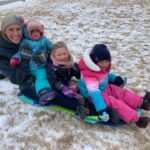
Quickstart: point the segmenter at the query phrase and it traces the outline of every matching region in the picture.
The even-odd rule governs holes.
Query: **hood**
[[[82,70],[87,70],[87,69],[94,72],[106,71],[109,72],[111,68],[111,62],[109,65],[106,69],[107,70],[104,70],[100,69],[100,67],[92,61],[91,57],[90,56],[90,52],[92,51],[86,51],[83,56],[84,57],[80,60],[79,64],[79,68]]]

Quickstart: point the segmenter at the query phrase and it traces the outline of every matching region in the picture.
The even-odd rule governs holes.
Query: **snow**
[[[150,3],[146,0],[133,1],[127,0],[123,2],[119,2],[116,0],[101,1],[97,0],[44,0],[26,0],[26,2],[21,1],[10,4],[0,6],[0,21],[6,14],[14,12],[25,17],[25,19],[32,17],[36,17],[42,20],[45,25],[47,37],[54,41],[62,40],[66,41],[76,61],[81,57],[85,50],[91,49],[94,44],[101,43],[106,43],[112,53],[113,65],[112,71],[128,78],[128,82],[126,87],[144,96],[145,91],[150,89],[150,55],[149,50],[150,46],[149,35],[150,32],[149,27],[149,13]],[[18,100],[17,95],[19,86],[11,84],[7,79],[0,81],[0,150],[20,150],[24,149],[33,150],[49,150],[53,149],[60,150],[64,149],[67,150],[123,150],[150,150],[150,127],[143,129],[139,129],[133,124],[128,125],[115,128],[103,126],[93,126],[89,124],[81,122],[65,114],[38,108],[24,103]],[[144,111],[143,115],[150,116],[149,112]]]
[[[22,7],[24,4],[24,7],[26,3],[20,0],[21,1],[18,0],[18,3],[17,1],[15,2],[9,3],[5,5],[0,6],[1,9],[9,9],[15,7]],[[26,2],[29,2],[29,0],[26,0]],[[32,0],[32,4],[34,1],[35,0]],[[5,1],[7,0],[3,0]]]

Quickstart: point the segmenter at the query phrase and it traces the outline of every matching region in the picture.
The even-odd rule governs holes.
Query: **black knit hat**
[[[95,62],[93,63],[98,63],[100,61],[107,60],[111,61],[111,56],[109,51],[106,45],[102,44],[96,44],[93,48],[90,55],[92,60]]]

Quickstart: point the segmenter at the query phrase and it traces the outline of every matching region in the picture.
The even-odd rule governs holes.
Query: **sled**
[[[84,119],[80,118],[76,113],[75,111],[69,109],[56,105],[51,104],[47,106],[41,106],[38,102],[38,101],[32,99],[24,95],[20,95],[22,96],[18,96],[19,100],[23,101],[24,102],[40,108],[45,109],[52,110],[65,113],[74,117],[79,120],[95,125],[101,125],[112,126],[116,127],[118,126],[127,125],[126,123],[120,120],[120,122],[118,123],[114,123],[110,121],[106,122],[101,121],[98,116],[94,115],[96,116],[91,115],[93,116],[88,116]],[[137,112],[140,116],[141,114],[142,113],[140,109]]]

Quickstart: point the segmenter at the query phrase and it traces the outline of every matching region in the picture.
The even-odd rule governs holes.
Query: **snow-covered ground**
[[[0,6],[0,21],[7,14],[14,12],[25,17],[26,20],[31,17],[36,17],[43,20],[46,28],[46,35],[55,42],[55,41],[62,40],[66,41],[77,62],[85,51],[91,48],[94,44],[101,43],[106,43],[112,53],[113,61],[113,71],[128,78],[128,84],[125,86],[144,96],[145,90],[150,90],[150,17],[150,4],[149,0],[128,0],[124,1],[114,0],[64,0],[26,0],[26,2],[21,1],[6,5]],[[150,126],[146,129],[138,129],[134,124],[115,128],[103,126],[93,126],[79,121],[65,114],[37,108],[19,101],[16,96],[18,90],[18,86],[12,84],[6,79],[0,82],[0,150],[84,150],[150,150]],[[145,111],[144,115],[150,116],[150,113]]]

